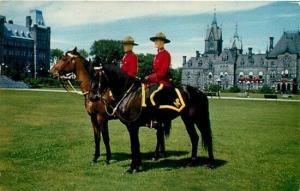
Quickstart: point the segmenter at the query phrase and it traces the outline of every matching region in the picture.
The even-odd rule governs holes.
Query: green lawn
[[[140,132],[141,147],[145,171],[131,175],[122,175],[130,163],[129,156],[129,138],[126,128],[116,120],[109,122],[113,162],[108,166],[103,166],[104,155],[102,155],[99,165],[93,166],[89,165],[94,149],[93,137],[88,115],[84,112],[82,96],[62,93],[15,91],[0,91],[0,190],[125,190],[153,190],[157,191],[166,190],[273,190],[299,190],[300,180],[300,103],[232,100],[222,100],[214,99],[210,100],[210,108],[212,128],[214,136],[215,157],[221,164],[215,169],[211,170],[200,164],[195,167],[185,167],[186,158],[190,156],[191,145],[187,134],[180,119],[174,120],[171,134],[166,143],[167,152],[167,158],[154,162],[150,160],[152,152],[155,147],[155,131],[147,128],[142,128]],[[199,146],[199,153],[202,157],[207,154]],[[105,153],[104,147],[101,142],[101,154]]]
[[[279,100],[280,99],[287,99],[296,100],[300,100],[300,95],[298,94],[295,95],[295,94],[290,95],[293,97],[289,98],[284,97],[280,94],[277,94]],[[235,93],[221,92],[220,95],[222,97],[238,97],[238,94],[240,93]],[[264,98],[264,94],[258,93],[249,93],[249,98]],[[242,91],[241,93],[243,93]]]

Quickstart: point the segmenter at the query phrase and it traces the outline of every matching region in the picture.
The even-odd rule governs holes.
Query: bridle
[[[103,68],[102,64],[101,63],[98,67],[94,67],[94,70],[98,72],[99,72],[99,76],[97,92],[96,96],[97,96],[101,99],[99,100],[103,100],[105,106],[105,110],[108,116],[114,116],[117,114],[119,118],[121,118],[125,121],[129,121],[125,119],[121,116],[121,115],[117,113],[118,108],[123,101],[129,94],[133,88],[134,87],[134,83],[129,87],[122,97],[115,106],[112,106],[109,102],[106,96],[103,95],[106,93],[108,92],[106,91],[110,91],[109,88],[106,88],[102,90],[101,85],[102,75],[106,80],[108,84],[109,80],[108,77]],[[112,110],[111,114],[107,109],[107,107],[110,107]]]
[[[70,73],[69,73],[62,75],[59,72],[58,74],[58,78],[60,83],[63,87],[68,93],[73,93],[86,96],[89,92],[82,92],[75,89],[70,80],[74,80],[76,79],[76,75],[72,72]],[[71,57],[71,60],[67,61],[70,63],[73,65],[74,65],[74,69],[75,67],[75,58],[79,57],[70,53],[66,53],[67,56]],[[65,67],[65,65],[63,65],[60,69],[60,71],[64,69]]]

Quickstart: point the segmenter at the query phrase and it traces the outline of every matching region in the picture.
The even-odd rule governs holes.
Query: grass
[[[102,166],[105,150],[101,142],[102,156],[99,164],[91,167],[89,163],[92,158],[94,147],[91,125],[83,107],[83,100],[81,96],[62,93],[14,91],[0,90],[0,190],[264,190],[299,190],[300,180],[300,141],[300,103],[233,100],[222,100],[214,99],[210,100],[210,110],[212,127],[214,138],[215,157],[222,162],[216,169],[211,170],[200,164],[195,167],[185,167],[186,158],[190,156],[191,145],[187,134],[180,119],[174,120],[171,134],[166,143],[167,158],[154,162],[150,160],[152,152],[155,146],[155,131],[147,128],[142,128],[140,132],[141,148],[143,159],[144,172],[131,175],[122,175],[130,163],[129,137],[126,128],[117,120],[109,122],[113,162],[108,166]],[[199,155],[203,157],[207,154],[199,146]]]
[[[289,98],[284,97],[280,94],[277,94],[279,100],[280,99],[285,99],[300,100],[300,95],[298,94],[294,94],[290,95],[293,97]],[[239,97],[238,94],[240,93],[233,93],[225,92],[221,92],[220,95],[222,97]],[[249,97],[252,98],[264,98],[264,95],[266,94],[258,93],[249,93]],[[241,93],[243,93],[242,91]]]

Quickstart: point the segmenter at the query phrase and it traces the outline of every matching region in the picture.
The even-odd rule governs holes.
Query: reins
[[[101,100],[103,100],[105,107],[105,111],[107,115],[111,117],[116,115],[122,120],[128,123],[136,121],[140,116],[141,114],[141,110],[139,113],[134,119],[135,120],[128,120],[121,116],[122,115],[118,112],[117,111],[120,105],[128,95],[129,95],[135,84],[133,82],[132,84],[126,91],[122,97],[118,102],[114,108],[109,102],[108,104],[107,98],[102,95],[102,94],[97,91],[97,93]],[[103,69],[102,65],[100,63],[100,67],[94,67],[94,70],[99,70],[99,79],[98,90],[99,90],[100,90],[101,84],[101,79],[102,73],[108,82],[108,78],[106,74]],[[110,107],[112,110],[112,112],[109,112],[107,108],[108,107]]]
[[[63,87],[68,93],[72,93],[81,95],[85,95],[89,93],[90,92],[82,92],[75,89],[70,80],[75,78],[72,77],[76,75],[72,73],[69,74],[63,76],[59,76],[58,78],[60,83]]]

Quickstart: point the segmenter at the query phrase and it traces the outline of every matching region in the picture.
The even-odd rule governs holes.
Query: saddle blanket
[[[142,107],[145,107],[149,106],[156,107],[160,109],[170,109],[178,112],[182,111],[185,107],[186,106],[179,89],[172,87],[164,87],[164,85],[163,84],[147,86],[144,84],[142,84]]]

